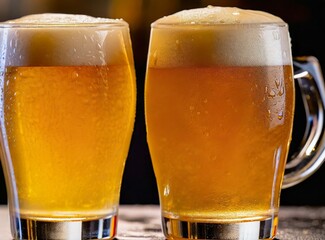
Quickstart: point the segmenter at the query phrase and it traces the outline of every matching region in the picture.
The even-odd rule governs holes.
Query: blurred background
[[[242,8],[267,11],[280,17],[289,24],[292,41],[292,48],[293,56],[313,55],[319,59],[324,73],[325,70],[325,0],[274,0],[270,1],[250,0],[168,0],[161,1],[148,0],[39,0],[0,0],[0,22],[30,14],[50,12],[55,13],[62,13],[85,14],[99,17],[122,18],[130,24],[136,70],[138,95],[137,108],[137,114],[134,132],[129,154],[126,164],[121,191],[121,204],[159,204],[155,179],[146,140],[144,116],[144,104],[143,97],[146,61],[150,30],[150,23],[163,16],[185,9],[203,7],[210,5],[219,6],[234,6]],[[282,191],[281,200],[281,205],[325,205],[325,163],[317,173],[298,185]],[[295,126],[293,133],[293,142],[291,148],[291,153],[296,150],[304,129],[305,119],[302,107],[299,103],[296,107]],[[1,167],[0,169],[0,204],[6,204],[7,198]]]

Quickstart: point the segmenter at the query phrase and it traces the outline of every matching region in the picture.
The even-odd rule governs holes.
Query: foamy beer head
[[[0,44],[2,47],[1,51],[6,54],[2,58],[7,66],[55,66],[78,65],[95,65],[118,64],[126,64],[131,58],[131,48],[128,25],[126,21],[102,18],[98,18],[82,15],[54,14],[36,14],[5,22],[0,26]]]
[[[151,43],[149,57],[149,67],[167,67],[199,65],[221,65],[244,66],[254,66],[277,65],[291,64],[291,56],[290,41],[287,24],[281,19],[271,14],[259,11],[246,10],[235,8],[209,7],[205,8],[186,10],[177,13],[157,20],[152,25]]]

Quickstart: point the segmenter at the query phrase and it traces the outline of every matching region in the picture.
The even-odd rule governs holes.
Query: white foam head
[[[149,58],[149,66],[164,67],[170,67],[192,65],[210,65],[259,66],[291,64],[291,47],[287,24],[280,18],[265,12],[234,8],[214,7],[210,6],[205,8],[186,10],[159,19],[152,24],[152,29]]]
[[[130,56],[131,48],[128,25],[125,21],[105,18],[96,18],[84,15],[58,14],[52,14],[46,13],[26,16],[18,19],[7,21],[0,25],[0,43],[2,47],[1,51],[5,54],[5,66],[23,66],[88,65],[100,65],[124,63]]]

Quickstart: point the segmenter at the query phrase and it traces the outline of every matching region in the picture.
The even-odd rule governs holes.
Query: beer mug
[[[209,239],[269,239],[275,236],[278,223],[279,199],[281,187],[293,186],[313,173],[323,163],[325,139],[323,135],[324,113],[324,88],[320,70],[315,59],[310,57],[302,59],[295,63],[298,68],[296,77],[300,87],[307,110],[309,123],[301,150],[291,162],[286,163],[293,125],[295,96],[293,65],[288,27],[282,20],[268,13],[232,8],[206,7],[208,8],[187,10],[162,18],[152,24],[145,89],[145,103],[147,138],[158,187],[162,214],[163,233],[168,238]]]
[[[1,99],[0,106],[1,136],[2,154],[1,158],[5,174],[9,198],[9,206],[13,239],[93,239],[112,238],[115,234],[121,181],[134,123],[136,97],[134,68],[128,24],[122,20],[111,20],[79,15],[43,14],[45,15],[33,15],[0,24],[0,49],[1,53],[0,66]]]

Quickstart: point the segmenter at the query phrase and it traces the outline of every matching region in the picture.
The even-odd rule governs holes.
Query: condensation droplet
[[[273,96],[274,98],[276,94],[274,90],[271,90],[268,94],[268,96],[273,98]]]
[[[278,93],[278,96],[282,96],[284,93],[284,87],[281,87]]]
[[[286,58],[287,56],[287,51],[284,50],[283,53],[283,57]]]
[[[75,71],[74,73],[73,71],[73,76],[74,78],[78,78],[79,77],[79,73]]]
[[[284,115],[283,116],[283,111],[280,111],[278,114],[278,119],[281,120],[282,120],[282,119]]]
[[[203,131],[204,136],[209,137],[210,136],[210,132],[208,130],[204,130],[206,131]]]
[[[157,52],[156,50],[153,54],[153,63],[155,67],[157,64],[158,58],[157,54],[158,56]]]
[[[170,193],[170,188],[168,184],[167,184],[164,189],[164,196],[168,196]]]
[[[194,109],[194,106],[190,106],[189,109],[191,111],[195,110]]]
[[[275,82],[276,88],[278,88],[278,90],[281,83],[279,79],[276,79]]]
[[[205,102],[205,105],[208,101],[209,100],[205,98],[203,101],[204,104]]]
[[[280,39],[280,35],[278,31],[273,31],[272,33],[274,40],[279,40]]]

